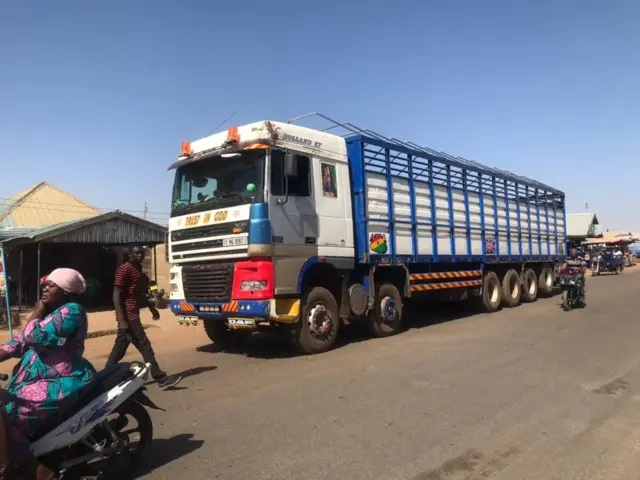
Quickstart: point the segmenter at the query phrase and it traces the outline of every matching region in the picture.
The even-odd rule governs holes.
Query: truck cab
[[[240,340],[253,329],[280,326],[294,328],[298,322],[304,274],[310,270],[331,271],[316,264],[333,265],[339,269],[352,268],[354,263],[354,246],[350,181],[345,141],[341,137],[285,123],[263,121],[239,127],[190,143],[183,143],[179,159],[171,166],[175,173],[169,229],[169,256],[171,264],[171,308],[182,324],[198,324],[201,320],[213,342],[226,343]],[[317,337],[335,336],[337,318],[327,322],[325,315],[317,314]],[[332,279],[336,295],[340,292],[340,278]]]

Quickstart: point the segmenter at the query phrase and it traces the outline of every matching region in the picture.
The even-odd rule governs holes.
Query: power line
[[[46,202],[35,200],[30,200],[28,199],[23,201],[0,197],[0,206],[1,204],[12,206],[16,204],[24,205],[27,204],[32,204],[40,208],[45,209],[42,205],[50,205],[67,206],[69,204],[52,202]],[[85,207],[75,206],[75,208],[83,208],[79,210],[75,212],[82,212],[86,210],[93,209],[108,211],[113,211],[117,210],[128,213],[145,213],[144,210],[133,210],[127,209],[127,210],[115,208],[103,207],[96,207],[88,205]],[[169,216],[169,212],[159,212],[147,211],[146,213],[152,215]],[[70,209],[66,208],[65,211],[71,211]]]
[[[39,206],[39,210],[44,210],[49,211],[71,213],[83,213],[87,214],[89,209],[57,208],[50,208]],[[121,211],[119,212],[134,214],[134,216],[140,216],[134,213],[141,213],[141,211],[136,211],[117,209],[97,209],[102,213],[106,213],[116,211]],[[169,215],[157,214],[152,215],[148,215],[149,218],[162,219],[167,219]]]
[[[238,113],[236,112],[235,112],[232,114],[227,118],[219,124],[210,132],[205,136],[208,136],[212,134],[230,120]]]

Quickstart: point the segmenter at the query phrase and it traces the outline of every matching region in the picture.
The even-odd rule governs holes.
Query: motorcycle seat
[[[43,423],[40,427],[30,434],[29,439],[31,443],[42,437],[61,424],[65,422],[78,412],[84,408],[97,397],[133,376],[133,374],[130,369],[131,363],[120,363],[111,366],[97,373],[96,379],[85,389],[78,401],[66,407]]]

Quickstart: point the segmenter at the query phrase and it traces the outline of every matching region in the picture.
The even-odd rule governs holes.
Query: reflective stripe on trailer
[[[482,277],[482,270],[475,270],[473,271],[444,272],[432,273],[424,273],[410,274],[410,281],[421,280],[443,279],[458,278],[463,278]]]
[[[482,286],[482,280],[471,280],[467,281],[452,282],[440,283],[427,284],[415,285],[411,285],[410,288],[411,292],[418,291],[424,291],[446,289],[456,288],[471,287],[477,287]]]

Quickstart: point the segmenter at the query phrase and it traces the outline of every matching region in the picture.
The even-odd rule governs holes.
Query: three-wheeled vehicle
[[[603,273],[611,273],[620,274],[624,270],[625,260],[623,253],[619,247],[611,247],[607,246],[596,250],[590,255],[591,261],[591,270],[592,276],[597,276]]]

